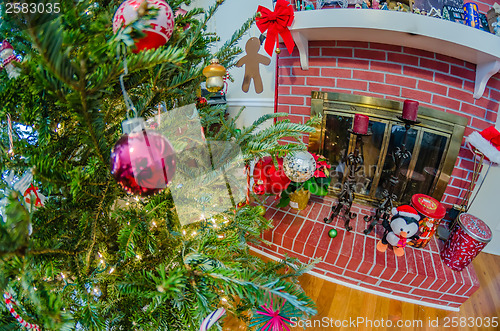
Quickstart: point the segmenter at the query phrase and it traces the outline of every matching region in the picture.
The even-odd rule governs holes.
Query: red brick
[[[345,270],[343,275],[347,277],[352,278],[359,281],[364,281],[367,277],[366,275],[351,271],[352,270]]]
[[[307,85],[310,86],[335,86],[335,79],[333,78],[312,77],[311,77],[307,77]],[[300,85],[304,85],[302,84],[297,84]]]
[[[292,66],[291,71],[292,76],[309,76],[307,77],[316,76],[320,76],[320,68],[311,67],[307,70],[302,70],[301,67],[293,67]]]
[[[316,246],[314,245],[310,245],[306,243],[304,247],[303,254],[304,256],[308,256],[312,257],[313,256],[316,249]]]
[[[321,41],[310,41],[309,43],[309,47],[316,47],[320,48],[329,47],[334,47],[336,44],[337,43],[333,40],[323,40]]]
[[[497,120],[498,113],[491,111],[487,111],[486,114],[485,119],[490,122],[495,123]]]
[[[470,81],[464,80],[463,83],[463,90],[467,91],[472,95],[475,89],[475,83],[474,81]]]
[[[439,299],[439,298],[442,294],[438,292],[434,291],[424,290],[425,289],[414,288],[412,292],[410,293],[412,294],[424,297],[425,298],[430,298]]]
[[[370,91],[389,95],[400,95],[400,87],[398,86],[392,85],[382,84],[371,82],[369,84],[369,89]]]
[[[408,65],[418,66],[419,62],[419,58],[415,56],[408,55],[399,53],[389,53],[388,56],[388,61],[393,62],[400,63]]]
[[[402,72],[402,66],[398,64],[385,62],[374,61],[370,61],[370,70],[389,72],[396,74],[401,74]]]
[[[406,88],[402,88],[401,97],[406,98],[418,100],[421,102],[426,102],[430,103],[432,95],[430,93]]]
[[[301,241],[295,240],[293,246],[292,250],[297,253],[302,254],[304,249],[305,243]]]
[[[425,58],[420,58],[420,67],[431,69],[436,71],[440,71],[445,73],[449,73],[450,71],[450,65],[447,63],[439,61],[437,61]]]
[[[337,47],[338,46],[348,47],[361,48],[368,48],[369,46],[368,42],[352,41],[340,41],[340,40],[336,42]]]
[[[396,271],[396,269],[394,268],[390,268],[386,267],[380,276],[381,279],[389,280],[390,279],[393,277]],[[392,254],[391,252],[388,253]]]
[[[317,56],[319,57],[320,55],[320,48],[315,48],[309,47],[309,55],[310,57]]]
[[[290,94],[290,90],[291,90],[290,86],[284,85],[280,85],[282,86],[278,86],[278,94],[281,95],[288,95]]]
[[[353,55],[353,49],[351,48],[322,48],[321,51],[321,56],[326,57],[352,57]]]
[[[354,57],[368,59],[385,61],[386,59],[386,52],[374,50],[358,49],[354,49]]]
[[[372,49],[376,49],[389,51],[394,52],[400,52],[402,51],[402,47],[401,46],[385,44],[377,43],[370,42],[370,48]]]
[[[467,114],[468,114],[482,118],[484,118],[486,113],[486,110],[483,108],[478,107],[470,104],[464,103],[462,103],[461,111]]]
[[[300,66],[300,62],[299,58],[284,58],[280,57],[278,60],[278,67],[285,67],[296,66]]]
[[[314,203],[312,207],[310,213],[308,214],[308,218],[314,220],[318,219],[317,217],[320,211],[321,211],[322,205],[317,203]]]
[[[434,76],[434,81],[437,83],[441,83],[445,85],[449,85],[458,88],[462,88],[463,86],[463,79],[460,79],[456,77],[451,76],[447,74],[443,74],[438,72],[436,72]]]
[[[294,106],[291,108],[291,112],[292,114],[303,115],[310,115],[311,111],[310,107],[303,106],[305,107],[298,106]]]
[[[409,76],[414,77],[418,77],[423,79],[432,80],[434,76],[434,72],[430,70],[423,69],[415,67],[407,66],[403,66],[403,74]]]
[[[494,100],[500,101],[500,91],[495,90],[491,89],[490,88],[489,98],[490,98]]]
[[[321,71],[321,76],[326,77],[333,77],[348,78],[352,78],[352,71],[351,69],[331,68],[322,68]]]
[[[314,89],[308,86],[292,86],[291,89],[291,94],[295,96],[299,96],[300,95],[304,96],[308,98],[310,97],[311,93]],[[310,110],[309,113],[310,115]],[[281,100],[280,101],[281,103]]]
[[[443,85],[421,80],[421,81],[418,82],[418,89],[434,93],[445,95],[447,94],[448,87],[447,87]]]
[[[367,86],[368,84],[366,81],[354,80],[341,79],[337,79],[337,83],[336,85],[337,87],[354,89],[355,90],[367,90]]]
[[[394,75],[386,74],[386,83],[389,84],[397,85],[412,88],[416,88],[417,81],[416,79],[404,76],[398,76]]]
[[[400,292],[410,293],[410,292],[413,288],[414,287],[407,286],[397,283],[382,281],[379,286],[383,288],[384,288],[397,291]]]
[[[309,66],[312,67],[321,67],[319,68],[328,67],[333,67],[337,66],[337,59],[334,57],[324,57],[314,58],[314,57],[309,59]]]
[[[278,112],[289,113],[290,113],[290,107],[291,106],[287,105],[278,104]],[[280,98],[278,96],[278,102]]]
[[[322,258],[324,260],[327,254],[327,250],[317,247],[313,256],[311,257],[318,258]]]
[[[467,92],[462,89],[449,88],[448,92],[448,96],[455,99],[471,103],[474,102],[474,99],[471,93]]]
[[[291,67],[279,67],[278,70],[278,75],[279,77],[284,76],[290,76],[291,74]]]
[[[403,53],[415,55],[422,57],[434,58],[435,57],[435,53],[423,50],[408,47],[404,47],[403,49]]]
[[[375,72],[371,71],[359,70],[354,70],[353,73],[352,78],[378,82],[384,82],[384,78],[386,76],[382,73]]]
[[[474,118],[472,118],[471,128],[472,127],[476,129],[481,131],[492,125],[493,123],[488,122],[485,120]]]
[[[473,81],[475,80],[475,71],[470,69],[466,69],[466,68],[453,65],[451,67],[451,73],[452,75],[467,79]]]
[[[278,79],[278,84],[281,85],[305,85],[305,77],[287,76],[279,76]],[[318,79],[320,78],[315,78]]]
[[[464,189],[468,188],[470,184],[470,181],[465,180],[457,178],[453,178],[451,182],[450,183],[452,186]]]
[[[341,254],[339,254],[339,255],[336,262],[335,260],[335,265],[340,268],[345,268],[347,264],[349,261],[349,257]]]
[[[339,67],[351,68],[364,69],[368,69],[369,67],[369,61],[365,60],[359,60],[351,58],[338,58],[337,61]]]
[[[448,108],[456,110],[460,110],[460,101],[451,98],[438,95],[433,95],[432,99],[432,103]]]
[[[458,303],[462,303],[466,301],[467,301],[468,297],[464,297],[451,295],[447,294],[443,294],[439,299],[451,302]]]
[[[436,59],[441,61],[450,63],[462,66],[464,65],[464,61],[456,58],[436,53],[435,56]]]

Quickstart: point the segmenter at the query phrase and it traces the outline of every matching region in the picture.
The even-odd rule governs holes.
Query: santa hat
[[[500,164],[500,132],[493,126],[492,126],[480,132],[474,131],[466,138],[466,143],[473,147],[483,154],[484,154],[486,160],[488,160],[493,163]]]
[[[395,216],[399,216],[413,218],[417,223],[420,219],[420,217],[417,211],[412,207],[408,205],[403,205],[392,209],[392,214]]]
[[[6,40],[4,40],[1,45],[0,50],[0,52],[6,49],[13,49],[12,45]]]

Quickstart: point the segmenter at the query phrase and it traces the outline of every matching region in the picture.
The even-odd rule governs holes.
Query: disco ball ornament
[[[304,151],[300,151],[293,154],[288,154],[284,159],[283,165],[286,176],[291,180],[295,182],[304,182],[312,177],[316,169],[316,162],[313,156],[308,152]]]
[[[157,15],[153,18],[144,22],[145,26],[150,26],[142,31],[146,35],[139,39],[135,40],[135,47],[132,51],[137,53],[143,50],[155,49],[165,44],[170,38],[173,32],[175,23],[174,18],[174,14],[166,1],[162,0],[147,0],[147,7],[151,8],[152,7],[158,9]],[[139,15],[139,12],[145,10],[144,5],[141,6],[145,0],[125,0],[118,8],[113,18],[113,32],[116,33],[123,25],[127,25],[136,20]]]
[[[128,193],[145,197],[155,194],[166,188],[168,184],[172,179],[175,173],[176,165],[176,158],[174,149],[168,140],[162,135],[155,131],[142,129],[124,134],[117,142],[114,147],[111,154],[111,173],[117,181]]]
[[[254,182],[253,191],[257,194],[278,194],[282,191],[287,188],[290,183],[290,179],[286,176],[283,170],[283,158],[277,158],[278,169],[275,168],[274,163],[272,157],[268,156],[261,159],[255,164],[253,174]]]

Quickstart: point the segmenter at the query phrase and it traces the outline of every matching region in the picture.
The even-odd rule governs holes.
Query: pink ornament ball
[[[128,193],[143,196],[149,196],[157,193],[164,189],[172,179],[175,173],[176,167],[176,158],[174,149],[168,140],[158,132],[146,130],[123,135],[117,142],[114,147],[111,154],[111,173],[117,181]]]
[[[163,0],[147,0],[147,3],[148,7],[153,7],[159,9],[156,17],[145,22],[145,24],[151,26],[142,31],[146,34],[146,36],[135,41],[135,47],[132,52],[137,53],[143,50],[155,49],[165,44],[170,38],[173,32],[175,23],[174,19],[174,15],[168,3]],[[113,18],[113,32],[115,33],[124,25],[128,25],[138,17],[138,10],[142,2],[146,0],[126,0],[118,8]]]

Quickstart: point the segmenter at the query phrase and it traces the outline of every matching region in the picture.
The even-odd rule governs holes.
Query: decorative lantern
[[[207,77],[206,84],[206,89],[210,92],[218,92],[223,88],[224,84],[224,77],[226,73],[226,69],[220,64],[218,59],[215,58],[210,61],[212,63],[203,69],[203,75]]]

